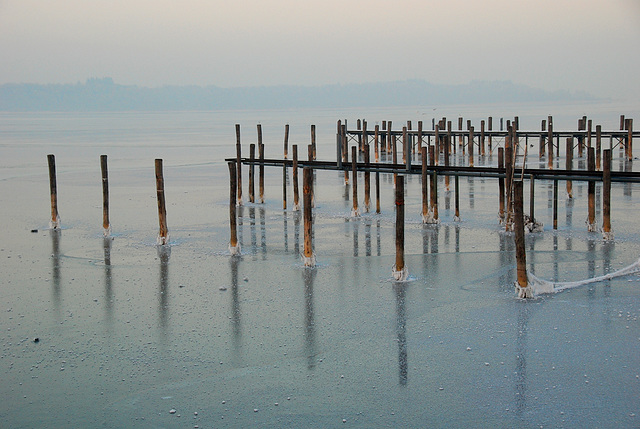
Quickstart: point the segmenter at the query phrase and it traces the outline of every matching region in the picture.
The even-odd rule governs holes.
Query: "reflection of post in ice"
[[[314,314],[313,285],[317,270],[311,267],[305,267],[303,270],[304,290],[305,302],[305,321],[304,342],[305,352],[308,364],[308,369],[315,369],[316,341],[316,336]]]
[[[407,282],[394,282],[393,287],[396,299],[396,330],[398,346],[399,385],[406,386],[408,379],[407,341],[406,340],[406,290]]]
[[[254,261],[257,254],[257,237],[256,226],[255,207],[251,206],[249,208],[249,213],[251,233],[251,253],[254,257]]]
[[[371,256],[371,221],[368,217],[365,221],[365,255],[367,256]]]
[[[588,278],[592,278],[596,277],[595,271],[596,265],[595,259],[596,257],[595,253],[596,245],[594,237],[590,235],[587,240],[587,247],[588,269]],[[588,295],[591,299],[595,297],[595,285],[588,285]]]
[[[527,366],[526,356],[527,350],[527,336],[529,313],[531,306],[524,302],[516,303],[519,309],[516,338],[515,387],[515,401],[516,411],[518,415],[522,415],[526,408],[527,376],[526,370]]]
[[[283,217],[284,247],[284,251],[287,252],[289,251],[288,242],[288,215],[286,211],[284,211],[283,213]]]
[[[105,282],[105,305],[107,320],[109,322],[111,322],[113,318],[113,298],[112,277],[111,254],[112,242],[112,238],[108,236],[103,238],[104,260]]]
[[[172,247],[164,245],[156,245],[158,257],[160,261],[159,293],[159,307],[160,327],[163,334],[165,334],[168,323],[168,297],[169,289],[168,291],[169,283],[169,261]]]
[[[299,209],[298,211],[294,211],[293,215],[294,223],[294,251],[295,255],[300,255],[300,221],[302,214],[302,213]]]
[[[261,243],[261,247],[263,258],[263,260],[266,259],[267,246],[266,243],[266,230],[265,213],[265,209],[262,207],[259,208],[260,220]]]
[[[355,257],[359,256],[359,222],[355,221],[357,222],[353,222],[353,256]]]
[[[377,256],[381,256],[381,224],[380,219],[376,219],[376,229],[377,233],[376,237],[377,243]]]
[[[241,256],[235,255],[230,258],[231,286],[232,306],[231,308],[232,312],[231,316],[232,328],[232,337],[235,360],[239,360],[240,355],[241,337],[241,312],[239,300],[238,279],[238,266]]]
[[[52,282],[53,288],[52,290],[54,303],[56,307],[56,310],[59,310],[60,298],[60,251],[60,242],[61,230],[57,228],[55,229],[50,229],[50,233],[52,244],[52,252],[51,256],[52,264]]]

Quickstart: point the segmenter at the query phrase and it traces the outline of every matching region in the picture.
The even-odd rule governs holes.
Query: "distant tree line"
[[[419,106],[508,102],[540,102],[590,100],[595,98],[584,92],[556,91],[552,92],[513,83],[509,81],[475,81],[460,85],[437,85],[421,80],[411,80],[375,83],[311,86],[293,86],[289,85],[252,87],[222,88],[215,86],[166,86],[155,88],[115,84],[112,78],[89,78],[85,83],[69,84],[0,84],[0,111],[152,111],[296,108]]]

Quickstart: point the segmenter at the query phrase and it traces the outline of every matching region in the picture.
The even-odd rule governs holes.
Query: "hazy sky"
[[[150,86],[195,84],[228,87],[286,84],[309,85],[415,79],[454,84],[478,80],[507,80],[547,89],[585,90],[599,96],[640,99],[640,0],[276,0],[0,0],[0,83],[74,83],[92,77],[112,77],[117,83]]]

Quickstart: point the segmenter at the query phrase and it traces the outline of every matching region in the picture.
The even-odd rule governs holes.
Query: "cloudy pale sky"
[[[416,79],[438,83],[457,84],[477,80],[506,80],[546,89],[586,90],[597,96],[640,99],[640,0],[224,0],[0,0],[0,83],[74,83],[92,77],[112,77],[117,83],[150,86],[195,84],[228,87],[292,84],[310,85]]]

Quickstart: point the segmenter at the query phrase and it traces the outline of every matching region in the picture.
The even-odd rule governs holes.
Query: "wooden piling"
[[[548,131],[547,137],[548,151],[548,167],[549,169],[553,169],[554,148],[553,143],[553,126],[552,117],[548,115],[548,121],[547,125]]]
[[[427,224],[428,215],[429,211],[428,188],[427,162],[427,155],[428,149],[426,146],[422,146],[421,149],[422,163],[421,168],[422,190],[422,214],[423,222]]]
[[[571,171],[573,163],[573,137],[567,137],[566,142],[566,156],[565,160],[566,164],[565,166],[566,170]],[[566,184],[566,190],[569,198],[573,198],[572,181],[567,179]]]
[[[522,180],[516,180],[513,182],[514,192],[514,229],[516,253],[517,271],[517,287],[518,297],[523,298],[532,298],[533,294],[528,284],[526,265],[526,257],[525,246],[524,227],[523,204],[523,184]]]
[[[345,185],[349,184],[349,179],[348,170],[346,169],[346,165],[348,162],[348,141],[346,133],[347,131],[346,123],[342,125],[342,163],[345,168],[344,173],[344,177]]]
[[[379,161],[379,133],[380,129],[379,125],[375,125],[374,132],[374,159],[377,164]]]
[[[287,124],[285,125],[284,144],[284,159],[288,159],[288,150],[289,130],[289,124]]]
[[[380,172],[376,171],[375,175],[376,195],[376,213],[379,214],[381,213],[380,200]]]
[[[391,149],[392,141],[391,135],[392,137],[392,121],[387,121],[387,151],[388,153]]]
[[[50,185],[50,196],[51,210],[50,227],[55,230],[60,229],[60,219],[58,211],[57,196],[57,185],[56,172],[55,157],[52,153],[47,156],[48,160],[49,175]]]
[[[464,118],[460,117],[458,119],[458,145],[461,147],[463,147],[463,136],[462,131],[463,123],[463,119]]]
[[[434,170],[430,175],[430,201],[429,218],[427,223],[439,223],[437,193],[437,174]],[[436,148],[433,146],[429,146],[429,153],[430,165],[433,166],[434,165],[435,151]]]
[[[455,210],[454,221],[458,221],[460,220],[459,199],[459,177],[457,174],[454,177],[455,191]]]
[[[316,160],[317,153],[316,146],[316,127],[313,123],[311,126],[311,144],[312,148],[313,160]]]
[[[260,203],[264,204],[265,201],[264,198],[264,146],[262,140],[262,131],[261,124],[258,124],[257,127],[258,141],[259,161],[259,191]]]
[[[159,232],[157,240],[157,244],[162,245],[167,245],[169,240],[166,217],[166,209],[164,189],[163,168],[163,159],[155,159],[155,171],[157,194],[157,201],[159,220]]]
[[[407,126],[406,128],[406,126],[402,128],[402,159],[404,164],[406,165],[408,160],[410,156],[410,144],[408,140]]]
[[[444,163],[445,167],[447,170],[450,165],[450,145],[451,147],[450,141],[451,143],[450,136],[450,129],[449,132],[444,138],[445,138],[444,153]],[[449,192],[450,188],[450,179],[449,174],[445,175],[445,191]]]
[[[293,211],[300,211],[299,196],[298,173],[298,149],[297,145],[292,145],[293,157],[293,168],[292,166],[293,173],[293,192],[294,204]]]
[[[603,235],[606,240],[609,240],[613,238],[611,228],[610,210],[611,196],[611,149],[603,150],[603,189],[602,193],[603,203],[602,205],[603,209]]]
[[[398,175],[397,177],[395,197],[396,219],[396,255],[393,273],[395,280],[406,280],[407,272],[404,259],[404,175]]]
[[[352,202],[352,211],[351,215],[355,217],[360,215],[358,206],[357,185],[357,147],[352,145],[352,195],[353,193]]]
[[[633,160],[632,150],[633,138],[633,119],[631,118],[626,120],[627,124],[627,131],[628,131],[627,135],[626,154],[628,162]]]
[[[238,242],[237,233],[236,203],[237,183],[236,164],[233,162],[229,162],[228,165],[230,177],[230,200],[229,204],[230,226],[230,236],[229,249],[231,254],[235,255],[240,253],[240,247]]]
[[[249,202],[254,204],[255,200],[255,188],[254,184],[255,166],[254,161],[255,163],[255,144],[250,144],[250,154],[249,159],[250,157],[249,170]]]
[[[430,162],[434,165],[439,165],[439,158],[440,136],[440,132],[439,134],[440,129],[439,124],[435,126],[434,137],[434,151],[433,158],[430,158]],[[430,151],[430,155],[431,157],[431,153]]]
[[[596,185],[595,180],[589,180],[588,183],[588,231],[595,231],[596,227],[595,212],[595,191]],[[595,171],[595,156],[594,149],[594,147],[587,148],[587,159],[588,171],[591,172]]]
[[[235,124],[236,136],[236,163],[237,185],[237,204],[242,206],[242,173],[241,150],[241,143],[240,128],[240,124]]]
[[[504,225],[505,221],[505,177],[500,176],[498,179],[499,193],[499,223]],[[505,165],[504,160],[504,148],[500,147],[498,149],[498,169],[504,169]]]
[[[364,161],[365,165],[364,178],[364,194],[365,192],[364,201],[364,209],[367,214],[370,210],[370,176],[371,174],[369,169],[370,167],[370,146],[368,143],[364,145]]]
[[[601,169],[601,152],[602,154],[601,135],[602,129],[601,125],[596,125],[596,169],[599,170]]]
[[[303,253],[305,266],[311,267],[315,265],[315,258],[313,253],[312,240],[312,218],[313,170],[308,167],[303,167],[303,197],[304,237],[304,244]]]
[[[488,129],[489,133],[488,138],[488,147],[490,154],[492,151],[492,132],[491,134],[492,128],[492,118],[490,115],[488,118]]]
[[[100,160],[102,180],[103,202],[103,224],[104,236],[108,238],[111,229],[109,215],[109,191],[108,176],[107,155],[101,155]]]
[[[468,148],[469,162],[469,166],[472,167],[474,166],[474,127],[470,125],[469,129]]]
[[[546,129],[546,120],[542,120],[541,123],[541,131],[539,139],[539,157],[542,158],[544,157],[546,152],[545,137],[543,133]]]
[[[485,121],[481,119],[481,125],[480,144],[480,154],[481,156],[485,156]]]

